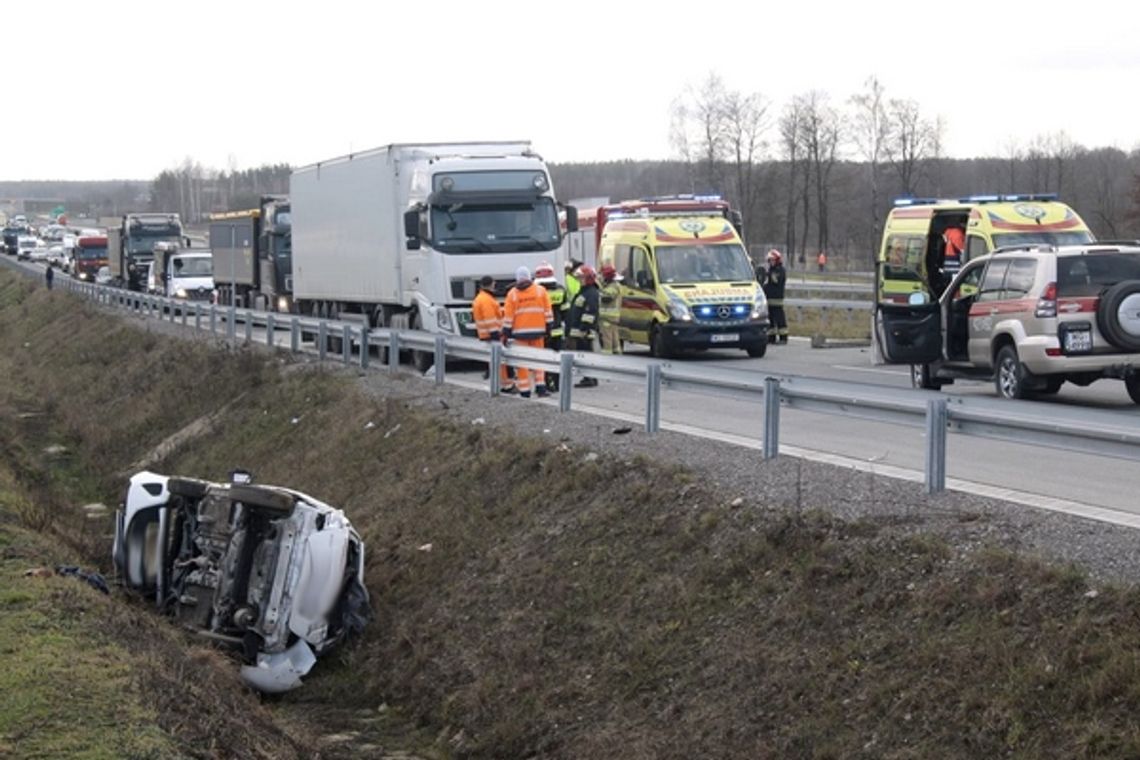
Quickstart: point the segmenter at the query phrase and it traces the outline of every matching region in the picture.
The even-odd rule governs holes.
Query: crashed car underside
[[[242,652],[242,679],[261,692],[281,692],[297,687],[320,655],[363,627],[370,615],[369,597],[363,582],[364,548],[360,538],[343,512],[305,494],[279,487],[241,483],[220,483],[166,476],[144,471],[131,477],[123,506],[117,513],[113,561],[123,583],[131,590],[154,595],[158,608],[197,633]]]

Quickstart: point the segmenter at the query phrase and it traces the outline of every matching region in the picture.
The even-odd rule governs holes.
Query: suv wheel
[[[1140,280],[1127,280],[1110,287],[1100,298],[1097,311],[1098,326],[1101,332],[1112,344],[1121,349],[1132,352],[1140,351]]]
[[[1133,374],[1125,378],[1125,383],[1128,394],[1134,403],[1140,404],[1140,375]]]
[[[1009,399],[1023,399],[1027,397],[1029,392],[1029,385],[1026,371],[1020,362],[1015,347],[1011,345],[1005,345],[999,351],[996,358],[995,385],[998,393],[1001,397]]]
[[[943,385],[942,381],[934,377],[929,364],[911,364],[911,374],[912,386],[917,389],[940,390]]]

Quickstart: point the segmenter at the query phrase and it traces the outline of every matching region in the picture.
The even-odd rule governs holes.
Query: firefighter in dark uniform
[[[570,346],[574,351],[592,352],[594,338],[597,333],[599,305],[599,292],[596,272],[591,266],[584,264],[577,269],[581,286],[571,305],[567,325]],[[595,387],[599,384],[596,378],[584,377],[576,383],[574,387],[583,388]]]
[[[569,306],[566,289],[556,280],[553,267],[548,262],[543,262],[535,268],[535,283],[541,285],[547,290],[554,317],[554,323],[546,339],[545,347],[557,351],[562,350],[565,332],[565,324]],[[558,390],[559,377],[557,373],[551,372],[545,372],[545,384],[550,391],[554,392]]]
[[[787,276],[782,260],[782,255],[777,249],[771,249],[767,255],[767,267],[760,281],[769,306],[769,343],[781,343],[786,344],[788,340],[788,328],[784,305],[785,289]]]

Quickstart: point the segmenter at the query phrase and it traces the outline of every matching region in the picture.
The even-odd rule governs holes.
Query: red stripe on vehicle
[[[1100,297],[1093,296],[1091,297],[1084,297],[1064,298],[1058,299],[1057,306],[1057,310],[1059,314],[1070,314],[1075,313],[1096,312]]]

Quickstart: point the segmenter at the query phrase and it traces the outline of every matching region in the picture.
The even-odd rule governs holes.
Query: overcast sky
[[[0,53],[7,73],[0,144],[0,179],[148,179],[190,157],[218,169],[284,162],[299,165],[393,142],[527,138],[551,162],[669,158],[669,105],[679,92],[716,71],[731,89],[762,93],[780,108],[798,93],[821,89],[839,106],[875,74],[891,97],[916,99],[926,115],[946,118],[946,153],[956,157],[1000,155],[1011,138],[1025,144],[1036,135],[1064,130],[1085,147],[1140,145],[1140,6],[1127,2],[835,2],[636,2],[629,0],[559,2],[295,0],[291,3],[201,0],[193,2],[7,2],[0,18]]]

